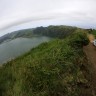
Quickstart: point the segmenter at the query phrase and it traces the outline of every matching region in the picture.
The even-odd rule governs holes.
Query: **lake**
[[[0,64],[4,63],[11,60],[12,59],[13,59],[27,52],[34,47],[35,47],[44,42],[47,42],[51,40],[51,38],[43,36],[39,36],[41,37],[26,38],[19,38],[5,42],[1,44],[0,45]]]

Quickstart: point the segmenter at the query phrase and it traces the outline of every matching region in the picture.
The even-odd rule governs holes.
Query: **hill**
[[[0,68],[0,96],[93,96],[92,93],[91,84],[91,80],[90,65],[83,50],[83,46],[87,45],[89,42],[86,33],[82,32],[76,32],[72,34],[64,39],[58,39],[51,41],[47,43],[44,43],[37,47],[32,49],[32,50],[24,55],[17,58],[5,64],[1,67]]]
[[[41,36],[39,35],[45,36],[57,38],[63,38],[67,36],[77,30],[77,28],[76,27],[66,26],[54,26],[42,27],[43,26],[35,28],[21,30],[10,33],[7,34],[1,37],[0,38],[0,43],[2,43],[9,40],[15,39],[21,37],[31,38],[35,36],[39,36],[37,35]]]
[[[10,33],[3,35],[5,36],[0,37],[0,43],[2,43],[9,40],[15,39],[21,37],[32,37],[33,36],[32,31],[34,29],[23,29],[25,30],[21,30]]]

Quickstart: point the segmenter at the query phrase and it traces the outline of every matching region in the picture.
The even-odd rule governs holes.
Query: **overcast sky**
[[[0,0],[0,36],[6,33],[16,30],[23,29],[27,28],[40,26],[57,25],[70,25],[82,27],[87,28],[93,27],[91,28],[96,28],[96,0]]]

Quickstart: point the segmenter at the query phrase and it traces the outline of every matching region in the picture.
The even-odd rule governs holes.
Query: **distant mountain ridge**
[[[13,33],[9,33],[1,37],[0,38],[0,43],[2,43],[8,40],[14,39],[22,37],[29,38],[31,38],[35,36],[46,36],[54,38],[64,38],[69,35],[73,33],[73,32],[85,30],[85,31],[89,32],[93,33],[91,32],[95,33],[96,31],[95,29],[84,29],[76,27],[68,26],[63,25],[65,26],[61,25],[62,26],[51,26],[53,25],[46,27],[41,27],[43,26],[34,28],[20,30],[12,32]]]
[[[43,26],[35,28],[26,29],[15,31],[11,33],[9,33],[1,37],[0,38],[0,43],[4,43],[3,42],[8,40],[17,38],[22,37],[27,37],[27,38],[40,35],[52,37],[59,38],[63,38],[71,33],[73,33],[77,28],[78,27],[64,26],[54,26],[42,27]]]
[[[0,43],[2,43],[7,40],[12,39],[13,39],[26,36],[27,38],[28,35],[32,36],[32,30],[34,29],[25,29],[23,30],[15,31],[11,33],[5,34],[4,36],[0,37]]]

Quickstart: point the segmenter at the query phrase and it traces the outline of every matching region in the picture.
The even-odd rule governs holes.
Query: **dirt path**
[[[94,41],[94,36],[92,35],[90,35],[88,36],[90,41],[89,45],[88,45],[83,48],[85,53],[86,53],[88,59],[91,63],[93,68],[92,72],[93,70],[92,77],[92,82],[94,93],[93,91],[94,95],[95,96],[96,96],[96,47],[91,43],[93,39]]]
[[[95,69],[96,67],[96,48],[92,43],[88,43],[90,44],[86,46],[85,45],[84,50],[89,60],[90,62],[91,60],[91,62],[94,66]]]
[[[91,34],[88,34],[88,37],[91,43],[95,38],[95,36]]]

